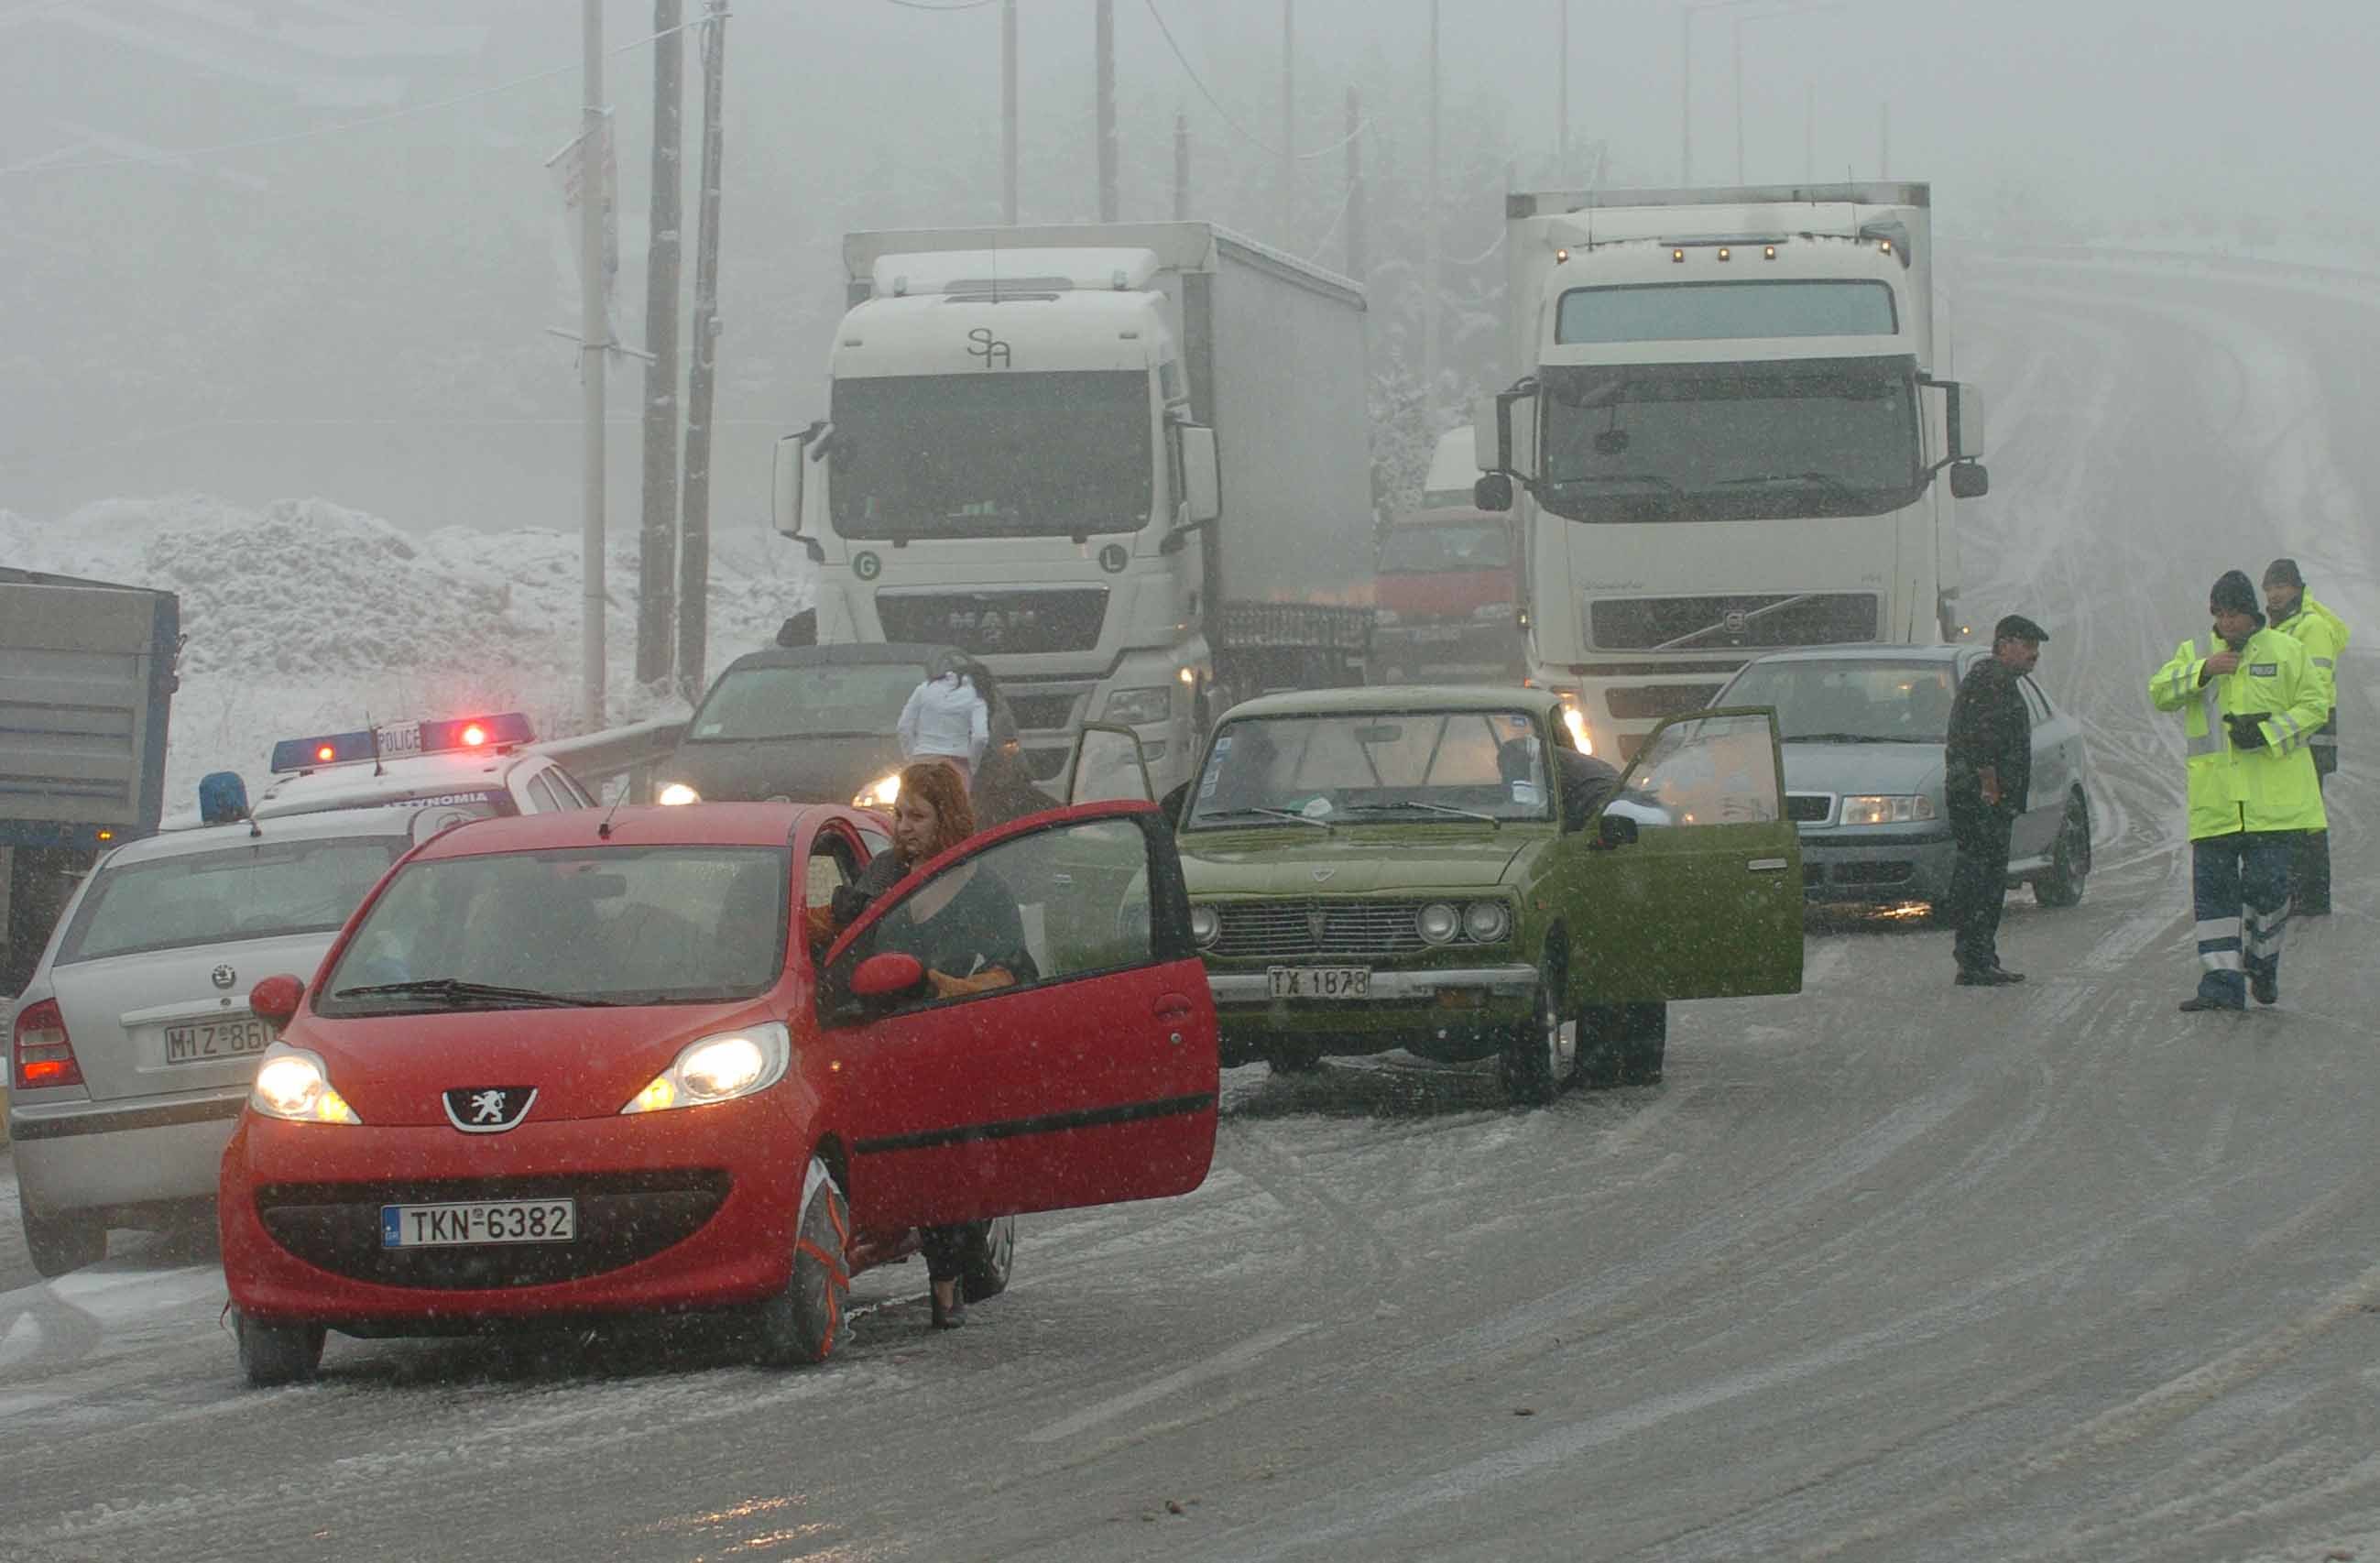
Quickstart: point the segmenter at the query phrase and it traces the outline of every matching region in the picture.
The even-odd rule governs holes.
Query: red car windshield
[[[364,917],[313,1003],[318,1013],[338,1016],[464,1007],[500,1008],[563,1000],[604,1004],[713,1002],[755,997],[772,987],[783,971],[788,940],[790,857],[783,848],[674,845],[644,847],[581,847],[414,861],[402,869]]]

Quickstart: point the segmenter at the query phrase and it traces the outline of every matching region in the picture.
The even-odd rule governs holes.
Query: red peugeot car
[[[747,1309],[763,1362],[816,1362],[834,1349],[850,1273],[907,1248],[916,1227],[992,1221],[967,1256],[969,1294],[986,1296],[1006,1284],[1014,1213],[1168,1196],[1199,1186],[1212,1158],[1218,1081],[1217,1028],[1170,831],[1146,803],[1101,803],[1042,813],[980,834],[916,869],[815,953],[804,913],[857,878],[881,823],[851,808],[759,803],[589,810],[475,821],[437,835],[403,856],[350,919],[309,992],[291,975],[260,982],[251,1001],[282,1025],[222,1162],[222,1253],[244,1373],[259,1385],[311,1376],[328,1328],[362,1336],[456,1333],[522,1321],[710,1308]],[[1014,950],[1005,987],[935,981],[917,931],[945,910],[989,907]]]

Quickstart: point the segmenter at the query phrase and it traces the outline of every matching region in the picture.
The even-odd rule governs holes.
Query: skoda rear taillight
[[[84,1083],[58,1003],[54,1000],[44,1000],[27,1006],[16,1018],[13,1040],[13,1084],[18,1090],[79,1085]]]

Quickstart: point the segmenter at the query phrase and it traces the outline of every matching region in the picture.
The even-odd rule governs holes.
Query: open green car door
[[[1799,992],[1803,975],[1803,892],[1797,828],[1784,816],[1782,763],[1773,711],[1764,707],[1714,710],[1670,720],[1653,730],[1598,819],[1566,842],[1567,850],[1585,853],[1586,988],[1597,1000],[1661,1000]]]

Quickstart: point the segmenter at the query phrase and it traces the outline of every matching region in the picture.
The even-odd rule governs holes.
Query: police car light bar
[[[496,750],[533,741],[533,733],[526,713],[507,712],[483,716],[393,723],[379,728],[285,739],[273,745],[270,770],[280,773],[378,758],[386,759],[432,753],[476,749]]]

